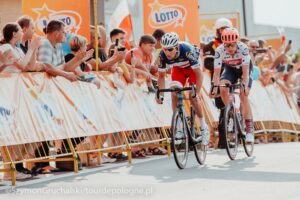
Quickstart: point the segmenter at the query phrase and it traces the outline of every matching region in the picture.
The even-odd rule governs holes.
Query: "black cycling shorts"
[[[222,74],[220,79],[222,80],[226,80],[230,81],[231,85],[232,84],[238,83],[237,82],[240,77],[241,80],[242,76],[242,68],[239,68],[239,69],[231,67],[225,66],[225,68]],[[252,74],[252,70],[253,69],[249,70],[249,81],[248,88],[251,88],[252,84],[252,79],[251,72]]]

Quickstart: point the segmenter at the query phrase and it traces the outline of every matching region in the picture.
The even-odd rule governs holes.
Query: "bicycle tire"
[[[203,145],[200,141],[200,143],[195,144],[194,143],[193,148],[197,162],[201,165],[203,165],[205,163],[207,152],[207,145]],[[194,141],[200,134],[200,130],[196,131],[195,124],[195,111],[192,107],[191,109],[191,118],[190,116],[191,122],[192,127],[193,125],[194,131],[194,132],[191,131],[191,136]],[[195,134],[192,134],[193,132]]]
[[[226,150],[228,155],[231,160],[233,160],[236,158],[238,147],[238,138],[235,115],[234,108],[233,104],[230,104],[226,106],[224,114],[223,127],[225,135],[226,145]]]
[[[239,122],[238,122],[237,122],[239,134],[243,144],[244,150],[247,156],[250,157],[252,156],[254,149],[254,142],[246,142],[245,139],[245,126],[244,119],[242,115],[242,107],[240,107],[240,117]],[[236,120],[238,121],[238,119]]]
[[[186,123],[184,119],[183,111],[181,109],[177,108],[174,112],[172,118],[171,131],[172,129],[172,141],[173,153],[176,164],[177,165],[179,169],[184,169],[186,165],[188,157],[189,140],[188,139]],[[182,135],[179,139],[178,137],[178,133]]]

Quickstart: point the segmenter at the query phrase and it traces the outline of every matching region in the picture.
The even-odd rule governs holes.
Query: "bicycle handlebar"
[[[188,91],[192,90],[192,98],[195,98],[197,94],[196,93],[196,88],[193,83],[192,86],[188,87],[180,88],[172,88],[158,89],[156,93],[156,95],[157,99],[161,99],[159,100],[163,101],[163,96],[158,95],[162,92],[174,92],[181,93],[183,91]]]
[[[219,87],[226,87],[230,89],[230,91],[234,91],[236,89],[242,88],[245,92],[245,84],[241,82],[234,84],[227,83],[223,85],[213,85],[211,89],[211,94],[213,90],[213,89]]]

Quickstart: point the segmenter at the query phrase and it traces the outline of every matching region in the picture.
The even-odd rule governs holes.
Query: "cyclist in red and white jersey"
[[[234,28],[226,28],[223,32],[221,37],[223,44],[218,47],[215,52],[214,69],[213,85],[216,86],[227,84],[235,84],[239,78],[241,79],[245,89],[241,89],[240,98],[244,113],[243,114],[245,120],[246,130],[246,142],[254,142],[254,135],[253,120],[251,108],[248,99],[249,92],[251,88],[252,82],[251,74],[252,72],[252,66],[251,59],[249,53],[248,47],[242,42],[238,41],[239,35],[238,30]],[[225,105],[229,105],[229,89],[221,86],[220,91],[222,99]],[[217,94],[217,87],[214,87],[211,94],[214,96]],[[225,67],[224,70],[220,78],[221,67],[223,63]]]
[[[158,65],[159,76],[158,81],[158,88],[160,89],[165,88],[165,74],[168,67],[171,67],[171,76],[173,83],[177,83],[179,87],[184,87],[187,82],[196,86],[196,97],[192,97],[192,95],[190,92],[190,100],[193,107],[195,108],[196,114],[200,119],[201,130],[202,140],[202,144],[207,145],[210,137],[207,124],[206,124],[201,106],[199,97],[202,84],[202,79],[201,62],[199,57],[200,51],[197,47],[185,42],[179,42],[179,37],[175,32],[171,32],[163,35],[161,41],[162,49],[159,56]],[[172,93],[172,106],[173,110],[176,108],[178,99],[177,98],[177,94]],[[158,103],[162,103],[161,99],[156,99]]]

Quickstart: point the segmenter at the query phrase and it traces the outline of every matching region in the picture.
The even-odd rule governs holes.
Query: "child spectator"
[[[73,59],[76,55],[82,51],[86,51],[87,49],[87,42],[86,38],[83,37],[78,35],[74,35],[70,40],[69,43],[72,53],[66,55],[65,57],[65,61],[67,62]],[[88,63],[86,62],[82,62],[76,69],[75,67],[74,73],[79,76],[82,77],[81,80],[93,83],[98,87],[96,88],[100,88],[100,80],[95,76],[89,76],[89,78],[84,78],[86,77],[84,71],[90,71],[92,70],[92,66]]]
[[[136,68],[139,69],[136,74],[140,74],[146,76],[146,79],[149,92],[155,92],[155,90],[152,84],[152,80],[153,76],[150,72],[155,73],[157,72],[157,68],[154,66],[152,66],[153,53],[155,49],[156,40],[153,36],[149,35],[143,35],[140,40],[138,49],[137,47],[131,50],[136,61]],[[127,64],[131,65],[132,61],[131,54],[129,51],[126,55],[126,56],[125,60]]]

